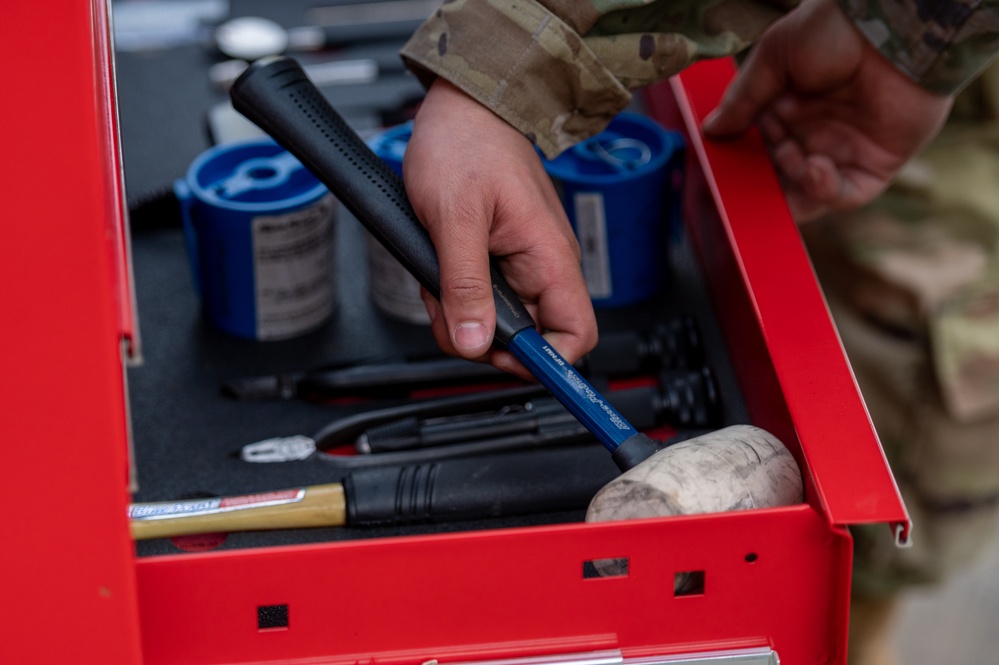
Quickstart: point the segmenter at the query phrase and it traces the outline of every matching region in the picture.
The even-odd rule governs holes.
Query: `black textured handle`
[[[353,472],[344,482],[348,510],[347,523],[352,526],[412,524],[527,515],[540,513],[585,509],[596,492],[620,473],[601,446],[588,445],[451,460],[411,466],[371,468]]]
[[[298,390],[302,393],[316,392],[325,397],[336,396],[407,396],[418,390],[482,383],[499,384],[509,380],[510,376],[492,366],[459,358],[446,357],[410,362],[367,363],[345,368],[310,372],[298,382]]]
[[[311,82],[295,60],[280,55],[255,61],[236,81],[230,91],[234,108],[259,126],[305,165],[403,266],[435,297],[439,297],[440,269],[433,243],[409,203],[402,180],[367,146]],[[494,267],[492,271],[494,296],[497,310],[496,340],[504,344],[518,331],[535,324],[519,299]]]

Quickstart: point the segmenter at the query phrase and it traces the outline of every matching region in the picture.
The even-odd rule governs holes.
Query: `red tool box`
[[[850,524],[883,522],[905,542],[909,522],[760,139],[754,132],[732,143],[705,143],[697,129],[733,74],[731,61],[703,63],[648,93],[648,107],[663,123],[689,129],[687,228],[710,287],[753,422],[777,435],[793,450],[805,477],[806,503],[784,508],[594,525],[571,524],[138,558],[128,532],[129,418],[125,366],[136,345],[107,4],[97,0],[78,0],[53,12],[43,3],[12,3],[5,10],[3,47],[9,91],[3,114],[8,208],[0,252],[4,396],[0,432],[6,457],[2,497],[6,524],[0,617],[0,661],[14,663],[378,663],[407,665],[528,658],[535,662],[669,662],[803,665],[845,663],[851,560]],[[587,560],[628,557],[627,576],[589,579],[582,574]],[[674,574],[703,570],[704,592],[674,597]]]

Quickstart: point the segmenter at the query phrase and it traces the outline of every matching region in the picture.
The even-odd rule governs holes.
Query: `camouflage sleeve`
[[[870,41],[903,72],[928,89],[943,94],[955,93],[983,70],[999,49],[999,0],[838,0],[841,6]]]
[[[602,130],[631,100],[630,89],[667,78],[697,60],[736,53],[750,44],[767,26],[796,4],[798,0],[449,0],[419,28],[402,50],[404,60],[426,85],[437,75],[449,80],[534,141],[549,158]]]

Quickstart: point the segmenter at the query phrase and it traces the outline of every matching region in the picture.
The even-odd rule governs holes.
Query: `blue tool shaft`
[[[636,430],[582,377],[570,363],[566,360],[533,328],[525,328],[517,333],[507,344],[508,350],[584,425],[592,432],[609,451],[614,452],[623,441],[636,434]]]

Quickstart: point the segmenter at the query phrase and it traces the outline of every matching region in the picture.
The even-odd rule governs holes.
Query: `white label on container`
[[[281,339],[303,333],[316,327],[329,317],[334,307],[333,260],[333,213],[336,203],[331,193],[315,204],[304,209],[279,215],[254,217],[253,224],[254,264],[257,325],[257,338],[265,340]]]
[[[420,294],[420,284],[384,247],[369,234],[366,234],[369,264],[370,290],[374,302],[380,310],[398,319],[415,324],[429,324],[429,316]]]
[[[582,258],[581,267],[589,293],[592,298],[606,298],[612,295],[611,267],[608,247],[605,209],[603,196],[599,193],[589,192],[577,192],[573,197],[576,232],[581,249]]]

